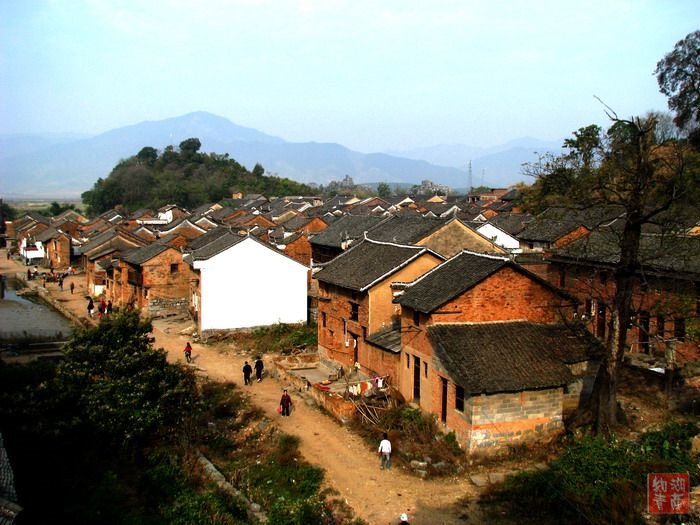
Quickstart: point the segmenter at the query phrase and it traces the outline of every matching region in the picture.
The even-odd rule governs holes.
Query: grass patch
[[[276,324],[257,328],[250,332],[238,332],[231,336],[237,348],[250,354],[275,353],[288,353],[294,350],[303,349],[317,345],[317,331],[315,325],[309,325],[305,324]]]

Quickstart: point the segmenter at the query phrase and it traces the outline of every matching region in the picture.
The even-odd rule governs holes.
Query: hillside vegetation
[[[106,179],[99,178],[92,189],[82,194],[82,200],[90,213],[98,214],[116,207],[123,207],[127,212],[143,208],[159,209],[164,203],[173,204],[189,209],[231,196],[232,191],[241,191],[245,193],[261,193],[267,196],[277,196],[314,193],[311,188],[286,178],[266,176],[263,167],[257,163],[251,172],[226,154],[200,153],[201,142],[196,138],[190,138],[180,143],[178,151],[170,145],[161,152],[151,147],[144,147],[136,155],[119,162]]]

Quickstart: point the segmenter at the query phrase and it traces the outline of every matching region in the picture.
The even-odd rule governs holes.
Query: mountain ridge
[[[37,133],[35,143],[31,145],[31,135],[5,135],[0,136],[0,186],[5,198],[43,197],[48,198],[78,197],[82,192],[90,189],[99,178],[106,178],[119,161],[137,154],[144,147],[150,146],[162,151],[169,146],[177,148],[181,141],[195,137],[201,141],[203,152],[225,153],[250,170],[259,162],[267,173],[305,183],[326,184],[350,175],[356,183],[383,181],[389,183],[420,184],[424,179],[451,187],[466,187],[468,182],[466,162],[460,167],[436,164],[425,158],[412,158],[396,155],[391,152],[359,153],[337,143],[319,142],[288,142],[281,138],[239,125],[223,117],[202,111],[195,111],[176,117],[160,120],[145,121],[111,130],[92,136],[71,139],[69,134],[54,134],[54,139]],[[505,158],[503,150],[472,160],[473,175],[481,173],[481,184],[478,176],[473,177],[473,186],[507,187],[522,179],[519,175],[520,161],[529,154],[522,148],[517,151],[516,160]]]

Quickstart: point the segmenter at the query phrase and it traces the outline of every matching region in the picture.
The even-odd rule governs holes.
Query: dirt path
[[[300,450],[306,460],[325,469],[327,484],[337,490],[358,515],[372,525],[395,525],[401,512],[408,512],[412,524],[453,525],[466,523],[463,505],[458,504],[460,500],[473,498],[476,493],[475,487],[465,478],[424,481],[397,468],[387,471],[380,470],[377,454],[357,436],[313,406],[307,406],[300,394],[289,389],[294,402],[294,409],[290,417],[282,417],[275,411],[283,389],[289,386],[267,376],[261,383],[254,382],[248,389],[252,399],[284,432],[301,437]],[[224,349],[193,343],[193,366],[212,379],[233,381],[242,386],[242,367],[245,359],[252,363],[250,356],[240,355],[231,347]],[[184,363],[183,349],[188,338],[177,334],[183,326],[167,321],[155,321],[154,327],[155,344],[168,350],[170,360]],[[263,357],[267,368],[270,363]]]
[[[453,525],[478,522],[473,515],[470,521],[465,514],[464,500],[473,500],[477,490],[466,477],[424,481],[397,468],[387,471],[380,470],[375,450],[330,417],[314,407],[307,406],[299,393],[290,390],[294,403],[294,410],[290,417],[281,417],[276,411],[282,389],[288,387],[270,376],[260,382],[247,387],[252,400],[285,432],[300,437],[300,452],[306,460],[325,469],[327,485],[335,489],[357,515],[372,525],[395,525],[401,512],[409,513],[412,525]],[[222,348],[194,343],[193,348],[193,364],[200,372],[215,380],[232,381],[242,386],[242,368],[244,360],[251,358],[237,353],[233,347]],[[184,363],[183,349],[189,338],[179,333],[188,323],[157,319],[154,323],[155,346],[165,348],[171,362]],[[73,296],[68,290],[68,280],[62,292],[56,284],[49,284],[46,293],[60,302],[61,307],[84,319],[86,315],[84,277],[80,275],[71,278],[76,286]],[[15,261],[7,261],[4,250],[0,254],[0,273],[25,272],[27,268]],[[266,366],[271,364],[264,359]]]

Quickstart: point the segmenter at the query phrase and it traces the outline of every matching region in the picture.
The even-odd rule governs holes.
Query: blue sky
[[[695,0],[498,1],[230,0],[0,0],[0,133],[53,132],[97,133],[147,120],[159,120],[202,109],[290,141],[336,142],[362,152],[409,149],[437,144],[495,145],[526,136],[558,141],[580,127],[593,123],[606,124],[604,109],[596,95],[623,117],[667,109],[653,74],[656,62],[687,34],[700,28],[700,3]]]

